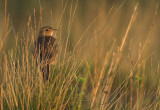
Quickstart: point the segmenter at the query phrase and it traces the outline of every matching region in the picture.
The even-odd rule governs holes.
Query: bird
[[[37,66],[40,66],[40,69],[43,74],[43,80],[46,81],[49,79],[49,68],[50,64],[54,64],[56,59],[58,55],[58,44],[56,38],[54,37],[54,33],[58,30],[56,29],[55,29],[50,26],[44,26],[40,29],[39,34],[36,40],[35,41],[34,46],[35,44],[34,51],[34,58],[35,56]]]

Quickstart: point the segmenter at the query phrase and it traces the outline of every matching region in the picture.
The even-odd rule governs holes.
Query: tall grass
[[[79,1],[62,1],[61,10],[56,11],[60,14],[57,18],[52,17],[53,13],[51,10],[51,15],[49,16],[44,15],[45,11],[41,2],[39,12],[35,9],[33,9],[33,15],[30,15],[26,24],[26,30],[16,33],[10,19],[10,17],[7,13],[7,0],[5,0],[4,18],[1,19],[4,20],[3,32],[1,33],[0,50],[1,64],[0,73],[1,91],[0,100],[1,110],[14,109],[31,109],[35,110],[44,109],[57,109],[61,110],[65,109],[82,110],[89,109],[104,110],[135,109],[139,110],[146,109],[154,109],[156,110],[160,108],[159,99],[160,90],[159,75],[160,77],[159,68],[158,54],[157,50],[151,51],[157,46],[154,40],[156,38],[159,27],[157,21],[159,10],[159,3],[155,2],[148,6],[147,12],[141,9],[141,2],[123,1],[118,4],[114,4],[108,8],[106,4],[93,12],[91,9],[97,4],[93,2],[91,3],[86,2],[88,10],[87,8],[84,16],[79,16],[81,7]],[[42,74],[39,67],[37,67],[33,54],[34,42],[38,35],[38,31],[42,25],[51,19],[51,23],[56,21],[58,30],[55,36],[59,42],[59,56],[56,61],[55,65],[51,65],[49,80],[48,82],[43,82]],[[9,45],[14,45],[9,49]],[[131,7],[127,7],[128,4]],[[123,10],[127,8],[129,10]]]

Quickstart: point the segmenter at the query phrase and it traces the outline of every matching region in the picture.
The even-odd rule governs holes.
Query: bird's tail
[[[48,81],[49,75],[49,64],[46,65],[42,67],[43,79],[44,81]]]

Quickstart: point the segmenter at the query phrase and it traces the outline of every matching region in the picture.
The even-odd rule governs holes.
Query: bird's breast
[[[48,37],[39,37],[38,40],[37,44],[38,43],[37,45],[39,45],[39,49],[37,50],[40,50],[40,54],[42,59],[44,60],[51,59],[54,57],[55,57],[55,56],[57,53],[58,52],[57,47],[56,39],[55,38],[51,36],[46,36]]]

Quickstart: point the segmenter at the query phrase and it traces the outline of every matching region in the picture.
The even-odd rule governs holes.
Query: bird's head
[[[54,32],[58,30],[56,29],[54,29],[50,26],[45,26],[41,28],[39,34],[41,36],[47,36],[45,37],[49,36],[53,36]]]

